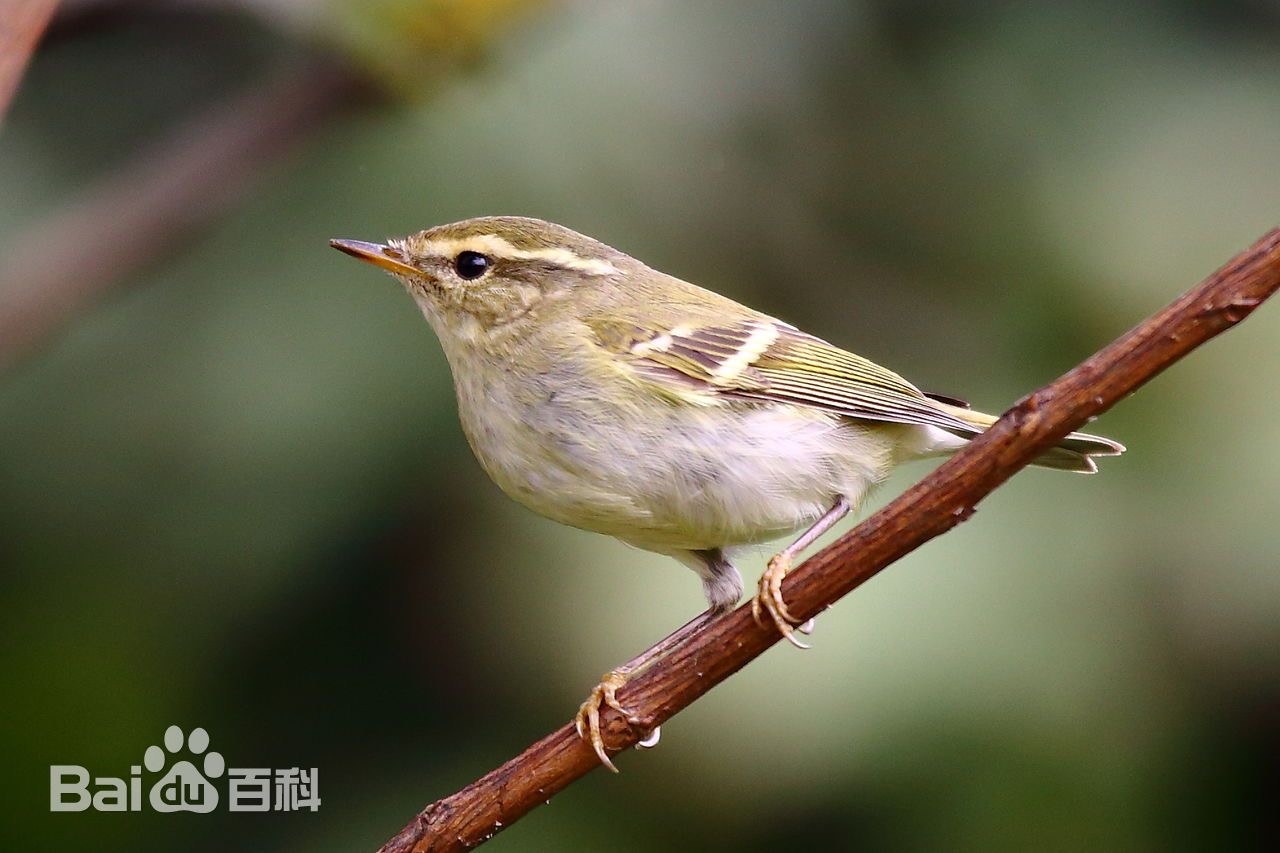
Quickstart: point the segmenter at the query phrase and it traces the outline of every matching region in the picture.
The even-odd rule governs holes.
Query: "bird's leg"
[[[709,610],[696,617],[638,656],[604,674],[577,712],[575,723],[579,736],[590,742],[602,764],[615,773],[617,769],[606,753],[600,728],[600,712],[604,706],[613,708],[632,726],[639,722],[633,714],[621,704],[616,695],[617,691],[628,682],[630,678],[647,668],[667,653],[674,646],[697,631],[715,614]],[[643,742],[652,747],[657,741],[657,729],[647,734]]]
[[[851,506],[846,496],[839,496],[831,508],[793,542],[782,551],[769,560],[766,570],[760,578],[758,591],[752,602],[752,614],[759,625],[764,625],[763,612],[767,612],[782,636],[798,648],[810,648],[795,636],[795,626],[800,625],[800,620],[794,618],[787,608],[781,593],[781,582],[791,568],[795,558],[851,511]]]
[[[614,773],[618,771],[607,755],[601,735],[599,717],[603,706],[614,708],[630,725],[637,725],[639,720],[617,700],[617,692],[632,677],[659,660],[676,645],[699,630],[713,617],[732,608],[738,602],[742,589],[741,577],[719,549],[683,552],[676,556],[693,567],[701,576],[710,605],[709,609],[672,633],[642,654],[605,674],[578,710],[575,723],[579,736],[590,742],[601,762]],[[656,746],[660,732],[656,727],[636,745],[642,748]]]

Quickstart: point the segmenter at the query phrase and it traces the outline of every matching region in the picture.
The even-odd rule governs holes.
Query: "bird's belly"
[[[887,433],[810,410],[767,406],[758,408],[704,413],[707,417],[681,430],[672,430],[654,440],[651,452],[633,460],[655,483],[648,503],[649,525],[628,535],[614,534],[642,547],[699,549],[760,542],[807,527],[843,494],[856,506],[870,488],[884,479],[892,463],[894,439]]]
[[[856,506],[867,490],[885,477],[892,463],[900,429],[892,425],[868,426],[811,410],[773,405],[724,407],[676,414],[663,406],[642,415],[627,409],[614,410],[602,400],[549,400],[535,407],[497,406],[464,407],[463,427],[483,468],[508,495],[540,514],[569,525],[617,537],[639,547],[662,552],[703,549],[764,541],[806,527],[843,494]]]

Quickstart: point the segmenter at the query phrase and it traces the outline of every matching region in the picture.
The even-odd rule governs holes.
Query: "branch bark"
[[[37,43],[48,25],[57,4],[57,0],[10,0],[8,7],[0,17],[0,121],[6,113]]]
[[[971,516],[977,503],[1052,444],[1106,410],[1204,342],[1240,322],[1280,287],[1280,229],[1275,229],[1193,289],[1054,382],[1020,401],[989,429],[936,470],[836,542],[793,570],[782,586],[790,610],[801,619],[812,617],[901,557]],[[540,740],[515,757],[459,791],[429,805],[381,849],[381,853],[459,851],[480,844],[601,764],[569,723]],[[618,697],[642,721],[635,730],[610,709],[601,718],[602,732],[611,755],[634,745],[644,732],[664,722],[780,640],[775,629],[757,626],[747,605],[710,622],[677,644],[659,663],[633,677]]]

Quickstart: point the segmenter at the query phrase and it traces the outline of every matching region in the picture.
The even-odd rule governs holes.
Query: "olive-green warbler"
[[[462,428],[481,465],[507,495],[548,518],[676,558],[699,574],[712,615],[736,606],[744,586],[727,550],[804,530],[800,537],[768,563],[752,605],[757,617],[766,614],[783,636],[800,646],[779,586],[795,556],[849,512],[902,461],[950,454],[995,421],[948,398],[929,395],[883,367],[739,303],[648,267],[630,256],[570,229],[537,219],[504,216],[467,219],[382,244],[334,239],[331,246],[390,271],[411,293],[438,337],[453,373]],[[1104,438],[1074,432],[1035,461],[1040,466],[1084,473],[1096,471],[1092,457],[1120,454],[1124,447]],[[628,716],[615,692],[651,655],[607,674],[578,713],[579,732],[586,732],[603,763],[612,768],[599,734],[598,715],[602,703]]]

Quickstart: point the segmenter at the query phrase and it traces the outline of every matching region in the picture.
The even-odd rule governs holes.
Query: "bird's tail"
[[[1031,464],[1041,467],[1089,474],[1096,473],[1097,468],[1093,457],[1121,455],[1126,449],[1122,444],[1103,437],[1073,431],[1054,446],[1035,459]],[[935,404],[957,418],[983,431],[996,422],[996,417],[934,398]],[[956,435],[968,439],[974,436],[952,431]]]

